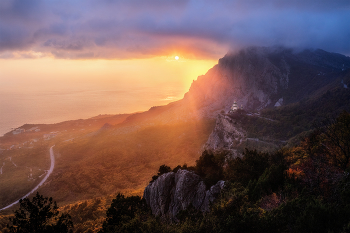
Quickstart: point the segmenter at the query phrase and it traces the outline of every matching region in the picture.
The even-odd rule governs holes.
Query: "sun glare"
[[[179,60],[179,56],[175,56],[175,60]]]

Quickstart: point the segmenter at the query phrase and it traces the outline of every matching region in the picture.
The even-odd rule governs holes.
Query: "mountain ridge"
[[[147,112],[108,117],[99,119],[81,120],[64,123],[69,127],[68,132],[53,133],[49,125],[45,125],[47,134],[51,134],[49,138],[39,141],[42,145],[42,156],[45,156],[45,145],[55,142],[58,156],[57,168],[46,187],[41,188],[45,193],[56,198],[60,202],[69,202],[108,194],[112,192],[135,189],[140,194],[154,171],[162,164],[173,166],[185,163],[193,166],[215,126],[215,119],[221,111],[226,113],[235,100],[248,112],[261,111],[262,118],[254,116],[243,117],[242,122],[247,133],[245,143],[241,147],[251,144],[256,145],[255,141],[248,138],[257,138],[261,141],[286,140],[309,129],[302,124],[309,124],[320,111],[319,97],[331,107],[326,110],[344,109],[350,91],[343,84],[350,85],[350,58],[322,51],[315,51],[295,52],[302,57],[310,53],[317,58],[309,59],[297,59],[290,49],[281,49],[271,53],[263,48],[258,49],[248,48],[239,53],[229,54],[220,60],[218,64],[197,79],[183,99],[164,106],[152,107]],[[282,107],[272,107],[283,97]],[[28,147],[19,149],[22,153],[32,150]],[[94,130],[87,127],[97,120],[95,126]],[[41,125],[40,132],[27,133],[37,135],[44,132]],[[22,137],[26,134],[11,135],[12,138]],[[4,151],[3,153],[12,155],[16,151]],[[293,93],[301,93],[293,100]],[[112,125],[99,130],[106,123]],[[297,120],[291,120],[291,115],[297,116]],[[297,77],[295,84],[291,81],[293,77]],[[281,90],[285,91],[283,96],[278,95]],[[311,110],[306,117],[303,112]],[[35,125],[28,125],[26,129],[35,127]],[[23,142],[31,143],[24,137]],[[300,99],[308,104],[300,104]],[[275,121],[268,121],[263,118],[269,118]],[[338,99],[343,102],[334,104]],[[137,172],[141,177],[133,176]],[[52,129],[59,127],[57,123]],[[343,60],[348,62],[343,66]],[[309,78],[302,80],[310,74]],[[291,124],[288,128],[283,126]],[[305,85],[304,81],[310,84]]]
[[[229,52],[213,67],[204,75],[198,76],[197,80],[194,80],[184,98],[164,106],[151,107],[149,111],[138,114],[137,118],[147,124],[167,123],[205,118],[214,118],[222,110],[227,111],[236,100],[238,105],[249,111],[259,111],[265,108],[271,108],[275,106],[291,104],[311,97],[316,94],[323,93],[329,89],[343,84],[350,85],[350,78],[346,75],[350,68],[350,57],[341,54],[328,52],[320,49],[313,50],[309,49],[301,50],[294,50],[290,48],[278,47],[249,47],[235,53]],[[131,123],[137,116],[130,116],[125,122]]]

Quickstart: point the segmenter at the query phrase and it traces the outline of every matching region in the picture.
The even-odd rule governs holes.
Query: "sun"
[[[175,60],[179,60],[179,56],[175,56]]]

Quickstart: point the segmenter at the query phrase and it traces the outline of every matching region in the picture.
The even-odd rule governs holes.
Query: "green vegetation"
[[[19,172],[21,168],[13,165],[14,173],[10,176],[7,169],[0,178],[0,185],[5,183],[9,184],[0,186],[0,196],[3,200],[4,206],[22,197],[40,181],[37,176],[43,175],[35,172],[45,170],[50,167],[49,147],[56,143],[54,150],[56,163],[54,171],[43,186],[39,188],[40,193],[54,198],[60,206],[64,206],[62,212],[71,214],[75,227],[75,231],[80,232],[90,231],[97,232],[106,216],[106,211],[113,198],[108,195],[121,192],[125,195],[141,195],[154,171],[162,164],[169,164],[174,166],[180,163],[194,164],[199,155],[202,146],[206,141],[214,126],[214,120],[195,121],[174,125],[164,125],[146,126],[138,128],[132,128],[116,126],[92,133],[81,130],[71,131],[71,127],[85,128],[86,124],[82,121],[66,122],[67,131],[49,140],[39,140],[32,146],[3,151],[0,157],[6,159],[11,155],[14,162],[23,165],[23,174]],[[36,182],[29,181],[28,177],[30,170],[25,164],[32,166],[32,174]],[[16,206],[1,213],[10,215]],[[3,215],[0,224],[7,221],[8,217]],[[46,164],[44,168],[38,167]],[[19,179],[20,174],[24,179]],[[48,130],[53,130],[48,126]]]
[[[57,204],[50,198],[44,197],[37,192],[31,201],[27,198],[22,199],[19,201],[20,205],[19,209],[14,212],[14,218],[11,218],[8,227],[10,233],[25,233],[29,232],[34,233],[63,233],[72,232],[73,224],[68,214],[63,214],[59,215]]]
[[[22,197],[35,187],[44,177],[50,166],[50,161],[49,148],[59,142],[84,137],[90,133],[100,129],[105,123],[114,124],[118,124],[125,120],[131,114],[123,114],[119,115],[103,115],[84,120],[77,120],[45,125],[34,125],[26,124],[20,128],[27,130],[23,133],[14,135],[11,132],[0,138],[0,153],[0,209]],[[55,151],[56,156],[56,160],[60,158],[60,154]],[[48,195],[48,194],[41,190],[43,194]],[[39,131],[32,130],[33,128]],[[46,137],[48,135],[51,137]]]
[[[148,184],[154,172],[161,164],[167,164],[173,167],[180,163],[181,164],[187,163],[192,165],[199,156],[202,146],[206,141],[213,128],[214,124],[214,120],[204,120],[197,122],[190,122],[173,125],[164,125],[150,126],[138,129],[122,128],[113,128],[100,132],[75,139],[75,140],[57,143],[55,147],[55,153],[57,156],[55,170],[50,177],[50,185],[41,188],[40,191],[48,196],[53,196],[58,203],[65,204],[71,203],[75,201],[85,200],[117,193],[133,192],[134,195],[142,195],[144,189]]]
[[[114,195],[110,195],[100,198],[95,198],[78,202],[64,206],[64,207],[60,208],[61,212],[69,214],[74,225],[74,232],[97,232],[101,228],[104,221],[105,221],[107,209],[111,206],[112,200],[115,196]]]
[[[154,181],[160,176],[164,174],[172,171],[170,167],[165,165],[161,165],[159,168],[157,175],[153,176],[151,181],[150,183]]]
[[[222,154],[211,154],[205,151],[197,161],[194,170],[203,177],[214,183],[218,179],[222,178],[226,180],[225,187],[220,196],[212,206],[210,213],[202,213],[192,208],[179,213],[175,222],[171,222],[164,218],[156,218],[151,215],[140,198],[118,195],[107,212],[108,217],[104,223],[103,228],[100,232],[239,232],[350,232],[350,177],[348,172],[350,168],[348,157],[350,126],[350,113],[343,112],[338,118],[333,120],[331,125],[324,125],[302,141],[298,146],[269,153],[246,150],[244,157],[230,160],[223,166]]]
[[[324,119],[324,109],[338,113],[343,109],[350,97],[348,93],[341,90],[334,89],[321,95],[324,99],[323,103],[310,99],[297,104],[262,111],[260,116],[241,116],[239,120],[248,131],[248,137],[263,139],[265,144],[251,140],[240,148],[245,153],[242,158],[227,159],[225,153],[213,153],[205,150],[199,158],[199,152],[214,127],[214,120],[193,121],[175,125],[145,125],[141,127],[121,126],[107,127],[101,131],[81,130],[85,127],[82,123],[78,131],[68,132],[48,141],[41,140],[35,146],[3,151],[0,155],[0,163],[5,162],[4,172],[0,180],[0,203],[9,203],[15,196],[19,198],[34,186],[43,170],[49,167],[49,146],[55,143],[56,166],[46,185],[40,188],[40,192],[53,197],[62,205],[66,205],[60,211],[70,215],[75,227],[74,232],[265,232],[348,232],[350,228],[350,191],[349,160],[350,116],[345,111],[338,117],[318,125],[313,124]],[[219,180],[225,180],[225,188],[209,213],[201,213],[192,207],[179,213],[176,222],[170,222],[167,218],[155,218],[140,197],[145,186],[163,174],[170,171],[177,172],[179,169],[192,170],[202,177],[208,189]],[[277,149],[280,141],[291,138],[288,148]],[[0,229],[8,220],[9,216],[0,216]],[[28,180],[29,170],[26,166],[31,168],[32,176],[36,181]],[[6,162],[10,156],[18,167]],[[107,195],[123,192],[112,201],[113,197]],[[333,105],[326,99],[337,100]],[[256,148],[256,150],[247,150],[243,147]],[[152,177],[157,168],[159,173]],[[15,180],[18,188],[13,188]]]
[[[225,155],[222,153],[215,155],[212,152],[204,151],[201,156],[196,162],[196,166],[195,166],[194,170],[197,174],[203,178],[204,182],[206,185],[207,189],[209,188],[220,180],[224,178],[223,166],[225,161]]]
[[[0,174],[0,208],[1,208],[24,196],[26,194],[32,189],[41,181],[45,174],[45,170],[49,170],[50,164],[49,147],[44,144],[43,145],[39,145],[33,148],[23,148],[12,150],[7,150],[3,152],[0,156],[0,167],[2,167],[2,174]]]
[[[123,232],[132,230],[133,232],[137,232],[143,228],[143,226],[137,226],[140,225],[136,222],[131,222],[137,215],[137,217],[144,212],[147,208],[146,203],[138,196],[134,196],[126,197],[122,194],[118,194],[116,198],[114,198],[110,207],[107,211],[107,217],[100,232],[102,233],[109,232]]]
[[[271,109],[266,109],[261,112],[261,116],[273,120],[273,121],[260,118],[251,118],[247,117],[243,120],[245,129],[250,133],[249,137],[257,137],[261,138],[265,137],[283,140],[287,140],[306,131],[312,130],[315,126],[316,123],[321,122],[327,118],[335,117],[345,110],[350,111],[349,106],[350,92],[344,88],[336,88],[326,92],[318,97],[307,99],[297,103]]]

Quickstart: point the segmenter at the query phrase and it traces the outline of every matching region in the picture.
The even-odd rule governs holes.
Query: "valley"
[[[128,192],[141,194],[145,185],[149,182],[149,178],[160,165],[165,163],[175,165],[186,163],[192,165],[199,155],[202,146],[212,130],[213,120],[205,120],[198,122],[191,122],[173,125],[163,125],[132,128],[117,124],[112,127],[110,117],[106,119],[99,119],[100,127],[96,132],[86,126],[90,120],[81,120],[73,122],[64,123],[55,137],[42,139],[32,144],[30,148],[18,146],[2,152],[1,157],[5,160],[12,154],[15,162],[19,164],[16,168],[13,164],[11,172],[7,169],[7,165],[3,169],[1,197],[8,197],[2,202],[2,207],[19,198],[38,184],[45,174],[40,170],[48,170],[50,165],[49,149],[51,145],[55,144],[54,150],[56,162],[54,171],[47,181],[39,190],[46,195],[52,196],[61,204],[103,196],[119,192]],[[11,145],[17,136],[24,140],[32,140],[29,135],[8,135],[11,139],[5,137],[4,144]],[[60,128],[56,125],[41,126],[49,131]],[[36,173],[27,174],[30,170],[29,164],[35,165]],[[29,171],[19,172],[20,166]],[[18,188],[10,186],[6,190],[6,183]],[[32,136],[39,137],[38,133]],[[70,127],[74,124],[74,130]],[[23,177],[19,182],[19,176]],[[44,131],[40,133],[46,135]],[[9,176],[9,180],[4,179]]]
[[[37,190],[47,179],[53,171],[55,165],[55,161],[53,149],[54,146],[51,146],[49,152],[50,150],[50,162],[51,164],[49,170],[44,170],[46,171],[37,178],[37,179],[41,178],[43,176],[45,177],[40,181],[41,182],[37,185],[25,195],[18,200],[14,202],[9,205],[5,206],[4,208],[0,209],[0,211],[7,209],[17,204],[18,204],[19,200],[22,199],[26,198]],[[30,168],[30,172],[31,172],[28,177],[30,179],[34,179],[32,173],[33,168]],[[18,166],[14,164],[16,167]],[[2,171],[1,169],[1,173],[2,175]]]

